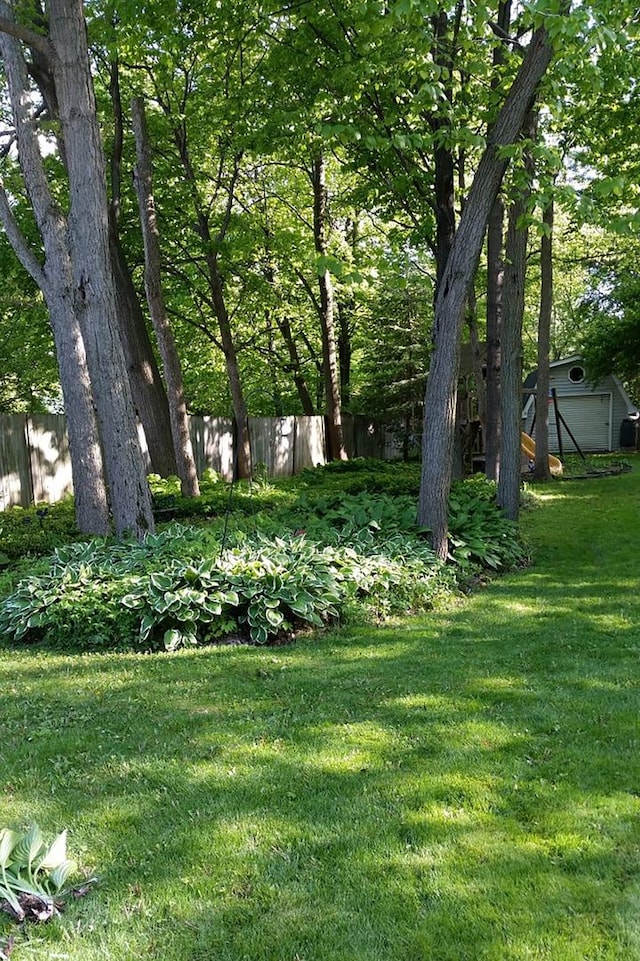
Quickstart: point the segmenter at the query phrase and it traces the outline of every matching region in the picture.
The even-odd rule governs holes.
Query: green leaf
[[[54,840],[49,847],[39,865],[39,870],[52,871],[62,863],[66,861],[67,830],[65,828]]]
[[[156,623],[156,617],[151,614],[145,614],[141,620],[139,631],[139,636],[141,641],[146,640]]]
[[[173,582],[172,578],[165,574],[159,573],[152,573],[150,576],[150,582],[152,586],[163,593],[169,590],[173,586]]]
[[[135,609],[143,606],[144,602],[143,598],[139,595],[133,594],[128,594],[121,598],[120,603],[125,607],[129,609]]]
[[[12,852],[12,863],[29,868],[44,846],[43,838],[40,829],[37,824],[33,824],[29,830],[20,839],[15,846]]]
[[[164,646],[167,651],[175,651],[180,647],[183,641],[183,636],[181,632],[175,629],[170,629],[164,632]]]
[[[0,834],[0,867],[5,868],[9,862],[11,853],[18,842],[21,838],[20,834],[5,827]]]
[[[275,609],[271,607],[268,607],[265,612],[267,620],[271,626],[276,628],[280,627],[284,620],[284,617],[280,611]]]
[[[49,874],[49,879],[55,892],[59,892],[66,882],[69,876],[75,872],[77,868],[76,861],[65,859],[58,864]]]

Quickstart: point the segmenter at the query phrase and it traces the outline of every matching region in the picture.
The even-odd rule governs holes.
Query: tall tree
[[[130,532],[140,536],[153,527],[153,515],[122,348],[117,329],[115,289],[110,261],[105,167],[88,52],[86,26],[80,0],[50,0],[47,36],[16,23],[7,4],[2,5],[0,27],[8,36],[3,53],[9,58],[21,59],[21,51],[10,50],[14,36],[35,52],[50,77],[60,122],[59,143],[68,181],[69,213],[67,218],[56,217],[58,258],[68,264],[60,292],[74,314],[84,346],[97,418],[111,507],[117,534]],[[23,76],[17,75],[10,91],[14,114],[27,93]],[[37,177],[41,182],[45,173],[39,152],[30,158],[39,170]],[[42,228],[51,229],[46,219]]]
[[[535,402],[536,416],[536,448],[533,474],[536,480],[547,481],[551,476],[549,464],[549,434],[548,399],[550,387],[549,365],[550,361],[550,337],[553,308],[553,244],[554,202],[552,196],[543,212],[543,222],[544,228],[541,240],[540,300],[538,322],[537,373]]]
[[[503,247],[504,241],[504,202],[499,192],[492,207],[487,228],[487,289],[486,312],[486,399],[484,428],[485,448],[485,469],[488,478],[497,480],[499,472],[499,455],[501,443],[501,335],[502,291],[504,276]],[[506,48],[511,24],[511,1],[507,0],[498,4],[496,29],[502,42],[495,45],[493,56],[492,91],[496,90],[500,83],[499,71],[503,68],[507,58]]]
[[[166,311],[161,279],[161,259],[160,242],[154,201],[151,158],[143,100],[137,97],[132,104],[132,112],[138,161],[135,178],[145,250],[145,286],[150,313],[158,344],[171,402],[169,406],[171,431],[182,493],[186,497],[199,496],[199,487],[193,451],[181,368],[170,323]]]
[[[328,427],[328,440],[329,454],[332,459],[345,460],[347,456],[343,433],[335,316],[335,303],[333,285],[330,272],[327,265],[329,217],[325,159],[320,153],[312,160],[311,173],[314,200],[313,223],[315,248],[318,256],[318,282],[320,295],[319,312],[322,335],[326,411]]]
[[[518,519],[521,479],[522,340],[527,261],[528,225],[526,218],[531,195],[534,170],[531,148],[536,139],[537,123],[537,112],[532,108],[525,120],[522,133],[526,143],[521,182],[516,184],[517,193],[510,207],[505,252],[505,269],[501,331],[502,347],[501,382],[501,410],[502,438],[497,500],[507,517],[514,521]]]
[[[115,279],[119,328],[134,404],[144,430],[152,469],[163,477],[178,473],[177,454],[171,442],[172,432],[168,398],[152,346],[145,319],[121,237],[121,228],[124,126],[117,52],[112,52],[109,59],[109,89],[113,119],[113,134],[108,164],[110,185],[109,214],[109,233],[112,267]]]
[[[423,461],[418,513],[419,522],[430,528],[433,547],[439,557],[445,559],[448,552],[447,509],[451,480],[459,359],[459,347],[465,307],[480,255],[489,214],[501,184],[507,165],[504,148],[514,142],[531,107],[539,85],[553,57],[553,46],[545,25],[536,28],[526,54],[489,135],[486,147],[478,166],[439,288],[435,306],[434,347],[425,396],[425,420],[423,436]],[[568,14],[568,5],[563,4],[563,14]]]

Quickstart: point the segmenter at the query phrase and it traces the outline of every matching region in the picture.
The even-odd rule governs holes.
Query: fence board
[[[294,466],[293,471],[295,475],[305,468],[318,466],[326,463],[325,423],[323,416],[311,416],[307,417],[296,417],[295,422],[295,435]]]
[[[28,448],[25,434],[26,416],[17,414],[7,414],[0,417],[0,509],[15,506],[28,507],[32,500],[32,492]]]
[[[281,418],[271,417],[249,418],[249,429],[253,463],[254,469],[261,464],[265,465],[268,475],[274,477],[290,476],[294,473],[296,428],[295,417],[290,416]]]
[[[233,479],[234,455],[233,428],[233,421],[227,418],[192,416],[190,420],[191,437],[198,476],[202,476],[206,469],[212,469],[222,476],[227,481]]]
[[[66,418],[62,415],[46,414],[28,416],[26,423],[26,439],[30,450],[31,466],[31,478],[33,486],[33,498],[35,502],[55,503],[73,492],[70,451],[66,430]]]

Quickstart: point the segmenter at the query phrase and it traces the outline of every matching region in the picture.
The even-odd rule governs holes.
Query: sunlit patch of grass
[[[204,648],[153,657],[130,654],[64,656],[34,651],[0,652],[0,806],[3,824],[37,820],[48,834],[68,825],[70,854],[101,881],[88,897],[73,902],[55,923],[17,935],[16,958],[79,961],[295,961],[640,961],[638,854],[640,847],[640,740],[638,733],[640,618],[635,537],[640,488],[636,475],[553,486],[553,497],[523,519],[535,550],[533,567],[498,580],[451,608],[374,630],[357,626],[280,649]],[[8,918],[1,917],[0,935],[13,929]]]

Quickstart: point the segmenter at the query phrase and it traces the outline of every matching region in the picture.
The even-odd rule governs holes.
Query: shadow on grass
[[[637,697],[628,684],[635,661],[616,637],[605,651],[603,635],[591,634],[587,649],[579,650],[580,624],[574,640],[550,637],[533,614],[496,624],[477,601],[476,623],[466,610],[371,633],[359,630],[284,650],[210,649],[169,657],[66,658],[24,654],[0,694],[4,792],[15,808],[53,826],[68,824],[103,877],[102,889],[90,900],[106,898],[117,925],[129,911],[144,940],[162,920],[165,957],[270,958],[373,959],[523,957],[536,946],[540,957],[583,958],[618,939],[615,902],[630,881],[632,852],[638,841]],[[95,908],[89,901],[73,909],[88,917]]]
[[[499,581],[455,609],[373,631],[357,628],[279,649],[209,648],[165,656],[115,655],[67,657],[32,651],[0,653],[1,795],[8,820],[36,819],[50,831],[69,825],[71,846],[102,878],[101,886],[46,935],[53,959],[61,935],[69,959],[137,957],[232,961],[460,961],[466,959],[571,961],[640,959],[640,932],[632,920],[639,900],[637,853],[640,848],[640,772],[637,718],[639,622],[628,521],[604,484],[626,484],[626,476],[577,487],[528,522],[541,551],[535,567]],[[606,506],[604,528],[596,522],[590,499]],[[636,485],[618,493],[635,497]]]

